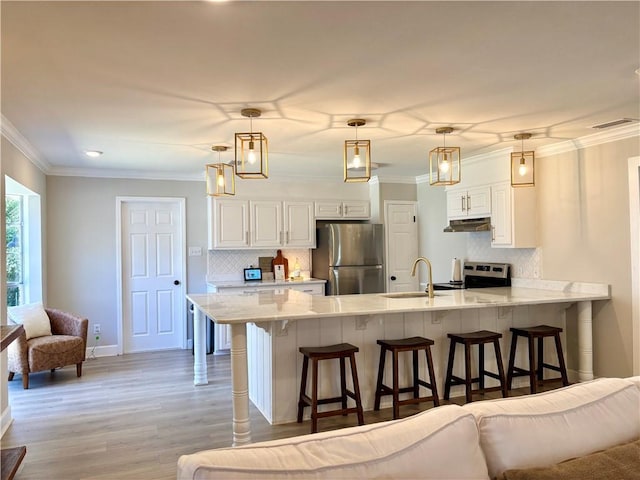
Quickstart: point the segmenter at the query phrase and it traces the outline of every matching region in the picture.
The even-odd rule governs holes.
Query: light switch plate
[[[188,250],[188,255],[191,256],[202,256],[202,247],[189,247]]]

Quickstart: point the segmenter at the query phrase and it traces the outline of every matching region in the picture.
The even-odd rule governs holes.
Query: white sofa
[[[513,470],[549,466],[625,444],[640,446],[640,376],[628,379],[607,378],[573,385],[541,394],[470,403],[463,406],[450,405],[438,407],[403,419],[237,447],[204,451],[180,457],[178,464],[178,480],[231,479],[332,479],[347,478],[473,479],[490,479],[505,475]],[[640,455],[638,455],[634,470],[640,473]]]

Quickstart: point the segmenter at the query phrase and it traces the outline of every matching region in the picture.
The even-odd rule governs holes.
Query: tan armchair
[[[55,369],[68,365],[75,364],[78,378],[82,373],[82,363],[85,359],[88,324],[88,319],[78,317],[73,314],[54,309],[44,308],[50,320],[52,335],[33,338],[27,340],[24,332],[8,348],[8,362],[9,378],[10,382],[16,373],[22,374],[23,389],[28,389],[29,383],[29,374],[50,369],[52,373]]]

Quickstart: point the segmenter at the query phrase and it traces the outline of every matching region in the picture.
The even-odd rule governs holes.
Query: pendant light
[[[430,185],[440,186],[445,185],[453,185],[460,182],[460,147],[446,147],[446,134],[450,134],[455,130],[451,127],[442,127],[435,130],[437,134],[443,134],[443,146],[435,148],[429,152],[429,161]]]
[[[532,134],[530,133],[521,133],[514,135],[514,139],[521,141],[521,152],[513,152],[511,155],[511,185],[515,187],[527,187],[535,185],[535,173],[534,168],[535,156],[534,151],[524,151],[524,140],[531,138]]]
[[[212,146],[211,149],[218,153],[218,163],[206,165],[206,185],[207,195],[212,196],[230,196],[235,195],[235,181],[234,168],[233,164],[223,163],[220,159],[220,153],[229,149],[225,146]]]
[[[250,133],[235,133],[235,172],[239,177],[247,179],[264,179],[268,178],[268,139],[260,132],[253,132],[252,127],[252,119],[261,116],[261,110],[253,108],[246,108],[241,110],[241,114],[250,119]]]
[[[368,182],[371,175],[370,140],[358,140],[357,128],[366,124],[365,119],[352,119],[347,122],[347,126],[356,127],[355,140],[346,140],[344,146],[344,160],[343,164],[344,178],[344,182]]]

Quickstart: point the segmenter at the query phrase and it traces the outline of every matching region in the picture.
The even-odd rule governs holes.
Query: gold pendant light
[[[252,127],[252,119],[261,116],[261,110],[253,108],[246,108],[241,110],[241,114],[250,119],[250,133],[235,133],[235,171],[238,176],[245,179],[264,179],[268,178],[268,139],[260,132],[253,132]]]
[[[344,158],[343,162],[344,182],[368,182],[371,175],[370,140],[359,140],[357,134],[357,128],[366,124],[365,119],[352,119],[347,122],[348,126],[356,127],[355,140],[346,140],[344,146]]]
[[[212,146],[211,150],[218,152],[218,163],[206,165],[206,185],[207,195],[212,196],[230,196],[235,195],[235,181],[234,168],[233,164],[223,163],[220,159],[220,153],[229,149],[225,146]]]
[[[524,151],[524,140],[531,138],[532,134],[530,133],[521,133],[514,135],[514,139],[521,140],[521,152],[513,152],[511,155],[511,185],[515,187],[527,187],[535,185],[535,171],[534,167],[535,159],[535,155],[534,151]]]
[[[460,175],[461,171],[460,162],[460,147],[446,147],[446,134],[450,134],[455,130],[451,127],[442,127],[435,130],[437,134],[443,134],[443,146],[435,148],[429,152],[429,161],[430,185],[440,186],[445,185],[453,185],[460,182]]]

